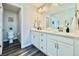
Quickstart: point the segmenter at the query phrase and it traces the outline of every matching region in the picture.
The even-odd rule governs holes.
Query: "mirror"
[[[75,15],[75,4],[73,4],[71,8],[64,9],[59,12],[55,13],[57,14],[52,14],[51,17],[51,21],[50,19],[51,23],[51,27],[53,28],[58,28],[59,27],[66,28],[68,23],[69,25],[70,30],[72,27],[72,22]],[[71,6],[70,4],[69,6]],[[65,8],[65,7],[64,6],[64,8]]]
[[[51,25],[53,29],[57,29],[59,26],[59,21],[57,16],[52,16],[51,19]]]
[[[77,12],[77,16],[78,24],[78,30],[79,28],[79,10],[75,11]]]

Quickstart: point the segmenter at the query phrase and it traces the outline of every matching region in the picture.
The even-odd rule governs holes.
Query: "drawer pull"
[[[43,36],[43,34],[40,35]]]
[[[43,41],[43,39],[40,40]]]
[[[40,48],[43,49],[43,47]]]

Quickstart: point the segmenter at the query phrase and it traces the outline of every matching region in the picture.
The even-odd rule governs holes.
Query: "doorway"
[[[20,8],[12,5],[10,4],[3,3],[3,53],[4,53],[8,50],[9,51],[19,48],[21,48],[21,27],[20,14]],[[10,29],[11,27],[14,33],[14,35],[13,42],[11,43],[9,43],[8,33]]]

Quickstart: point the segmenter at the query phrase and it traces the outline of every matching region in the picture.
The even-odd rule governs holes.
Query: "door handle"
[[[43,47],[40,48],[43,49]]]
[[[57,49],[59,49],[59,44],[57,42]]]
[[[55,42],[55,48],[57,48],[57,44]]]
[[[0,8],[2,8],[1,5]]]
[[[1,44],[0,46],[1,48]]]

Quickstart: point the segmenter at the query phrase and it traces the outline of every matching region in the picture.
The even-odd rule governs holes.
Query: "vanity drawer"
[[[46,42],[44,43],[40,43],[40,50],[44,53],[46,53]]]
[[[40,36],[42,38],[46,38],[46,33],[42,33],[41,31]]]
[[[58,40],[58,37],[55,35],[51,34],[47,34],[47,39]]]
[[[73,45],[73,39],[67,37],[57,36],[58,37],[58,41],[60,41],[68,44]]]
[[[65,43],[72,45],[73,45],[73,39],[66,37],[62,36],[58,36],[57,34],[57,36],[52,34],[47,34],[47,39],[50,39],[59,41]]]
[[[46,33],[42,33],[41,31],[40,36],[40,50],[44,53],[46,53]]]

